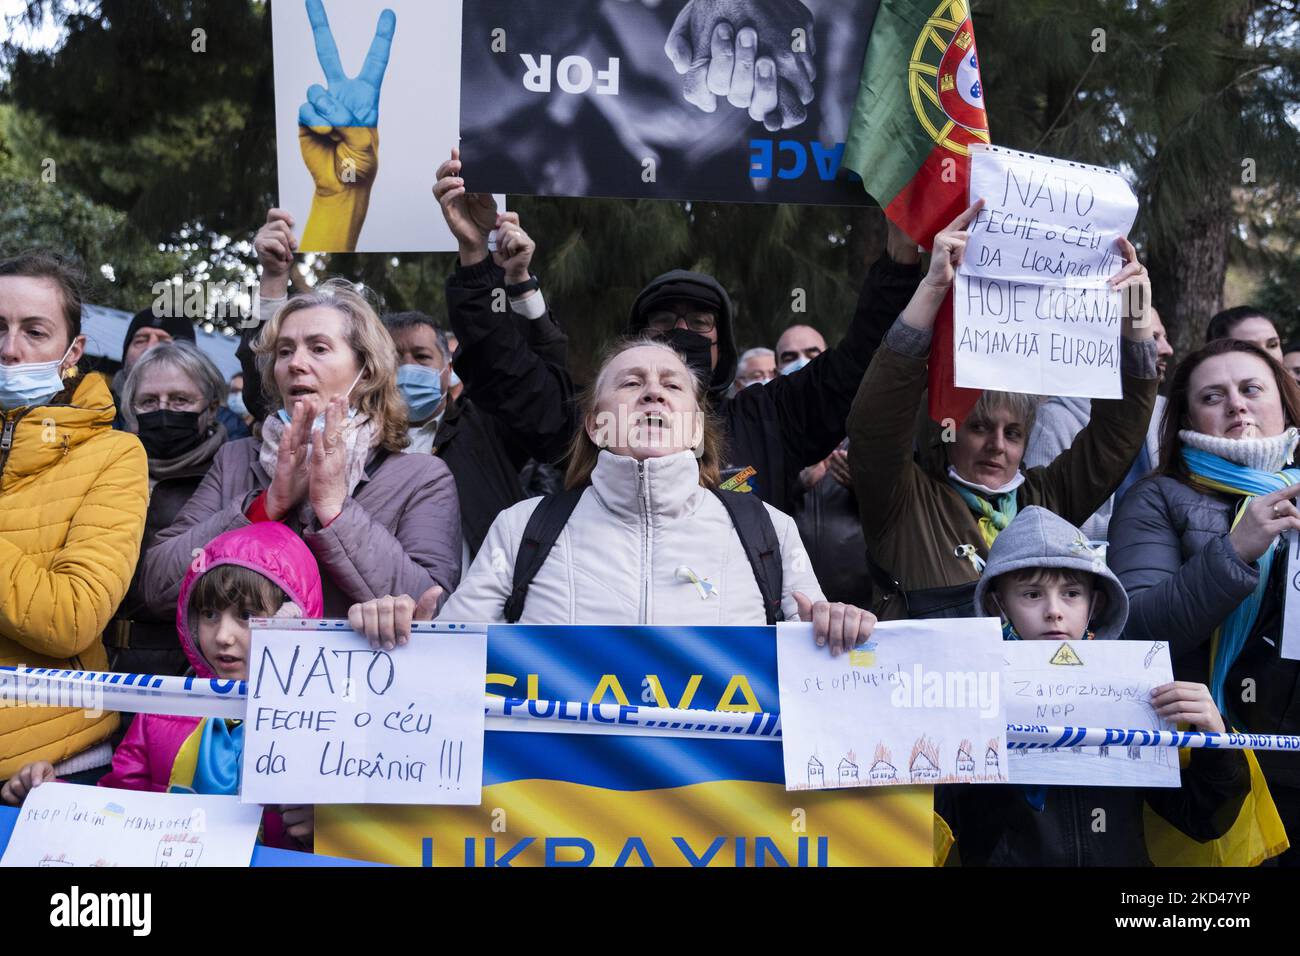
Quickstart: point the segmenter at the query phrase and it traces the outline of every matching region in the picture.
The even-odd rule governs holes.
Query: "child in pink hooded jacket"
[[[178,637],[197,677],[227,680],[247,680],[251,642],[249,617],[320,617],[323,610],[323,593],[317,562],[305,543],[281,523],[263,522],[228,532],[212,540],[191,564],[180,588],[177,612]],[[115,752],[110,772],[98,782],[100,786],[161,792],[237,793],[243,738],[242,722],[215,718],[139,714]],[[267,807],[263,815],[262,842],[270,846],[299,849],[311,846],[313,807]],[[54,777],[52,765],[37,762],[21,769],[4,788],[5,802],[20,803],[30,788]]]

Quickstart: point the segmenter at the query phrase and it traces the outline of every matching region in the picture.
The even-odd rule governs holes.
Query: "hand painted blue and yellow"
[[[379,169],[379,102],[396,26],[396,15],[387,8],[380,14],[374,37],[360,73],[352,79],[344,71],[322,0],[305,0],[318,60],[328,85],[312,84],[299,111],[299,136],[302,155],[316,187],[300,246],[303,251],[354,251],[368,210],[371,191]]]

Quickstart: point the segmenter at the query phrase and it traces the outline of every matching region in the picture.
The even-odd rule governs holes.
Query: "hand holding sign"
[[[467,192],[465,180],[461,177],[462,167],[459,148],[452,147],[450,159],[439,166],[433,193],[439,203],[448,226],[460,246],[462,264],[469,265],[481,260],[488,251],[488,237],[498,220],[497,204],[491,194]]]
[[[1190,724],[1195,730],[1224,733],[1226,729],[1221,715],[1213,700],[1208,687],[1204,684],[1184,681],[1175,681],[1153,688],[1151,692],[1151,702],[1161,720],[1175,723],[1184,722]]]
[[[1154,338],[1154,330],[1149,318],[1149,309],[1151,304],[1149,275],[1145,266],[1139,261],[1135,247],[1127,238],[1121,236],[1116,239],[1116,246],[1125,258],[1125,266],[1108,281],[1109,287],[1120,292],[1123,300],[1125,321],[1122,334],[1133,340],[1139,341]]]
[[[397,646],[404,646],[409,642],[412,622],[433,620],[443,595],[443,589],[435,584],[423,593],[417,602],[408,595],[387,596],[352,605],[348,613],[349,627],[367,639],[372,649],[392,650]]]
[[[379,99],[396,25],[396,15],[389,9],[381,13],[374,38],[359,76],[350,79],[344,71],[322,0],[306,0],[307,14],[313,30],[317,57],[329,87],[312,84],[299,111],[299,140],[303,158],[316,185],[315,202],[303,234],[304,247],[332,251],[353,251],[369,202],[369,189],[377,175]]]

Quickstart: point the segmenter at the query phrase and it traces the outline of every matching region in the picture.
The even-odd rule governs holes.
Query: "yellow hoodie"
[[[147,457],[137,437],[112,429],[116,408],[103,376],[92,373],[77,384],[70,404],[17,409],[0,415],[0,664],[99,670],[108,669],[102,633],[128,589],[139,554],[148,503]],[[117,714],[37,707],[15,707],[11,700],[0,703],[0,780],[6,779],[28,762],[42,759],[57,763],[107,738],[117,726]]]

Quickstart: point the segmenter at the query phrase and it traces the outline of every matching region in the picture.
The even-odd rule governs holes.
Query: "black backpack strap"
[[[521,617],[530,584],[540,570],[583,494],[586,488],[576,488],[543,497],[530,516],[516,555],[511,593],[505,604],[504,617],[507,623],[516,623]]]
[[[752,568],[763,600],[767,624],[774,625],[779,621],[783,588],[783,570],[780,543],[770,515],[758,495],[713,489],[714,493],[726,508],[743,546]]]

